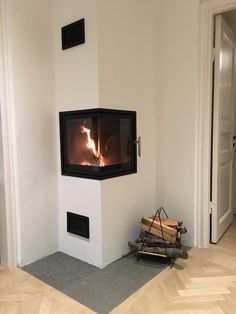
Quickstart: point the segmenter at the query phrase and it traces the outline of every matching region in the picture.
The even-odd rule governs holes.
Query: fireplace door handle
[[[135,144],[137,144],[138,148],[138,156],[141,157],[141,137],[139,136],[137,140],[136,139]]]

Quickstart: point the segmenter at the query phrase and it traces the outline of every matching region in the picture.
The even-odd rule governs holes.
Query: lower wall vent
[[[69,212],[67,212],[67,232],[78,235],[85,238],[89,239],[89,217],[84,216],[76,214]]]

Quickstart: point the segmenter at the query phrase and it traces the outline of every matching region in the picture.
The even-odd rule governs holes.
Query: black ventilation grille
[[[85,23],[84,19],[79,20],[71,24],[65,26],[61,28],[62,38],[62,49],[64,50],[81,44],[85,43]]]
[[[89,239],[89,217],[84,216],[76,214],[69,212],[67,212],[67,232],[81,236]]]

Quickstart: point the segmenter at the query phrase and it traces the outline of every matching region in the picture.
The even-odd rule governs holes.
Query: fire
[[[105,166],[105,162],[103,157],[101,153],[100,152],[100,144],[98,139],[98,149],[96,149],[96,145],[94,141],[91,137],[91,130],[85,127],[85,125],[81,125],[80,127],[81,131],[82,134],[86,134],[87,140],[87,141],[86,145],[90,152],[91,152],[92,160],[91,162],[86,160],[80,164],[85,165],[91,166],[89,165],[93,164],[94,165]]]

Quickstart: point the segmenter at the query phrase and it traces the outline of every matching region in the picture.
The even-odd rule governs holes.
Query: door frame
[[[214,16],[229,10],[236,9],[236,0],[200,0],[200,48],[199,55],[200,59],[199,80],[199,95],[197,123],[197,166],[196,164],[197,174],[196,190],[197,224],[197,237],[196,242],[198,247],[208,247],[210,240],[210,192],[211,144],[211,128],[212,124],[211,120],[212,114],[212,78],[213,38]]]
[[[5,207],[0,224],[0,230],[3,230],[3,236],[4,240],[1,255],[1,265],[9,269],[16,266],[18,263],[18,248],[19,230],[18,226],[19,222],[18,210],[19,202],[17,165],[16,142],[16,130],[15,115],[14,94],[11,59],[11,44],[8,31],[8,18],[10,17],[8,14],[7,0],[0,0],[0,106],[1,114],[2,134],[3,150],[5,194]]]

